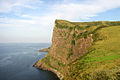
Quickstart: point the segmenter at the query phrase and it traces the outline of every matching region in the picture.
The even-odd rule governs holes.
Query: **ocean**
[[[33,64],[40,59],[45,57],[47,53],[48,52],[39,52],[39,49],[50,47],[51,44],[47,43],[0,43],[0,80],[57,80],[57,76],[54,73],[47,71],[40,70],[33,67]]]

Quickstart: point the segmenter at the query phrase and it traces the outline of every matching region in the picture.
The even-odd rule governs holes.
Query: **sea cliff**
[[[48,52],[50,49],[50,47],[42,49],[40,49],[39,52]]]
[[[104,21],[92,22],[71,22],[64,20],[56,20],[55,23],[54,29],[53,31],[52,44],[50,48],[46,57],[38,61],[34,64],[34,67],[44,70],[52,71],[53,72],[62,80],[62,79],[67,80],[97,80],[97,78],[100,80],[108,80],[102,78],[111,78],[111,76],[109,75],[113,75],[119,73],[120,67],[118,63],[116,63],[120,61],[120,55],[119,50],[120,52],[119,45],[120,47],[120,42],[118,42],[120,35],[119,36],[120,30],[120,23],[119,21],[113,22]],[[109,73],[111,68],[114,68],[112,74],[110,74]],[[116,75],[117,77],[114,76],[115,79],[120,78],[118,75]],[[112,48],[108,46],[110,46],[115,46]],[[108,67],[107,66],[107,65],[113,65]],[[114,64],[111,62],[115,61]]]

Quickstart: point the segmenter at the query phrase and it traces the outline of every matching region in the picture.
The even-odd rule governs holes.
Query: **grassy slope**
[[[70,67],[70,71],[66,78],[64,79],[71,80],[120,80],[120,41],[119,43],[120,39],[120,26],[109,26],[111,27],[106,27],[98,30],[95,32],[94,33],[93,37],[95,41],[94,42],[91,48],[90,47],[88,54],[83,57],[78,60],[69,66],[72,66]],[[95,36],[96,35],[98,36]]]
[[[76,41],[81,39],[82,38],[86,39],[90,34],[94,34],[93,35],[92,37],[94,41],[91,47],[89,48],[87,53],[77,59],[76,59],[72,62],[68,64],[62,63],[60,60],[60,58],[58,58],[51,56],[52,53],[48,55],[44,58],[42,60],[38,61],[38,65],[40,63],[42,63],[44,67],[51,68],[52,68],[58,71],[64,75],[64,80],[120,80],[120,41],[120,22],[82,22],[70,22],[62,20],[58,20],[58,22],[60,23],[56,24],[56,28],[59,29],[68,29],[67,33],[65,34],[70,34],[68,33],[72,32],[76,33],[68,36],[71,36]],[[69,52],[71,53],[68,53],[66,60],[69,60],[70,57],[73,56],[73,53]],[[58,53],[57,51],[57,55],[60,55],[60,50],[61,52],[64,47],[62,46],[58,46],[60,47]],[[73,46],[76,45],[72,39],[71,38],[71,42]],[[68,49],[70,48],[66,48],[64,49]],[[72,49],[68,50],[71,51],[71,50]],[[63,56],[65,55],[63,54],[62,54]],[[81,32],[83,33],[78,33]],[[64,34],[63,37],[65,36]]]

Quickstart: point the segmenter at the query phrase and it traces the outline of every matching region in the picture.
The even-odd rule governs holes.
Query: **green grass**
[[[64,29],[62,28],[67,28],[69,27],[65,25],[61,25],[58,23],[56,23],[56,27],[59,28]]]
[[[85,28],[85,26],[78,26],[77,24],[76,28],[79,30],[84,30]]]
[[[43,64],[48,67],[50,67],[58,71],[59,71],[63,69],[64,69],[64,68],[66,65],[67,64],[63,64],[63,63],[59,61],[55,58],[51,56],[48,56],[39,61],[42,61]],[[61,67],[62,69],[60,69]],[[46,64],[44,64],[44,63],[45,63]],[[55,65],[57,66],[54,66]]]
[[[60,28],[59,29],[59,33],[62,35],[58,35],[63,37],[60,38],[59,40],[58,38],[58,42],[66,42],[64,45],[62,44],[53,47],[57,49],[52,49],[58,54],[53,54],[52,52],[46,57],[42,59],[42,62],[46,64],[48,66],[55,69],[64,74],[64,80],[120,80],[120,20],[119,22],[115,21],[116,22],[106,21],[88,22],[71,22],[63,20],[56,20],[56,29]],[[86,40],[91,36],[92,36],[93,42],[91,47],[89,47],[87,53],[79,57],[76,55],[80,55],[79,54],[76,49],[76,53],[74,49],[80,48],[79,44],[82,44],[82,39]],[[61,33],[65,32],[65,35],[69,35],[66,37]],[[64,36],[66,40],[62,39]],[[63,48],[65,44],[66,46],[67,47]],[[81,42],[79,43],[78,43],[80,40],[81,38]],[[64,60],[66,61],[64,63],[63,59]],[[53,55],[55,56],[51,56],[51,54]],[[85,44],[89,44],[89,41],[88,43]],[[69,61],[68,63],[66,62]],[[55,34],[57,35],[57,33]],[[86,47],[85,45],[84,47]],[[71,63],[70,61],[71,59]],[[64,59],[63,58],[64,56]]]
[[[57,68],[51,65],[50,58],[51,60],[50,56],[48,56],[44,58],[43,57],[42,62],[46,64],[45,65],[52,68],[56,70],[59,70]]]
[[[112,60],[120,58],[120,54],[113,54],[108,56],[104,56],[93,58],[89,58],[85,60],[82,61],[86,62],[102,62],[108,60]],[[92,54],[92,53],[91,52],[91,54]]]
[[[120,62],[120,41],[119,43],[120,39],[120,26],[109,26],[111,27],[106,27],[96,30],[97,28],[93,30],[90,30],[95,32],[93,33],[98,35],[96,35],[92,36],[98,40],[95,40],[93,44],[86,55],[85,56],[83,55],[85,57],[82,57],[75,61],[71,64],[70,65],[70,70],[69,74],[65,78],[66,80],[70,79],[70,80],[74,79],[77,80],[114,80],[112,79],[116,80],[120,79],[120,78],[119,74],[117,77],[117,73],[120,73],[119,68],[120,70],[120,63],[117,62]],[[94,31],[95,30],[97,31]]]
[[[120,68],[120,41],[120,26],[117,25],[120,25],[120,22],[106,22],[102,21],[104,22],[97,22],[89,23],[91,22],[75,23],[71,23],[78,26],[69,28],[71,32],[73,29],[82,30],[87,30],[83,32],[78,34],[73,33],[72,38],[78,40],[82,38],[88,38],[86,37],[90,34],[94,34],[93,35],[92,37],[94,41],[92,46],[91,46],[86,54],[80,57],[69,64],[68,64],[70,67],[68,74],[66,75],[64,79],[67,80],[119,80],[120,78],[120,76],[118,74],[120,71],[118,71]],[[73,39],[71,42],[72,45],[75,45],[75,41]],[[71,55],[71,53],[68,53],[68,57],[72,56]]]

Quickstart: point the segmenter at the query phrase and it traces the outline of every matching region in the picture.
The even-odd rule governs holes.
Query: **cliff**
[[[38,52],[48,52],[50,49],[50,47],[47,48],[38,50],[40,51]]]
[[[120,62],[120,41],[119,43],[120,37],[120,22],[107,22],[103,21],[95,22],[71,22],[63,20],[56,20],[55,22],[55,26],[53,31],[52,44],[50,49],[48,53],[45,58],[42,59],[37,62],[36,62],[34,66],[40,69],[47,70],[51,71],[57,74],[60,79],[69,80],[106,80],[110,79],[112,80],[113,78],[117,80],[120,78],[119,73],[120,75],[120,63],[117,62]],[[110,70],[113,73],[109,74]]]

